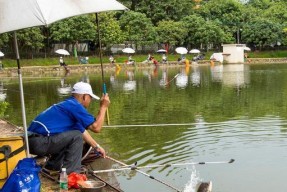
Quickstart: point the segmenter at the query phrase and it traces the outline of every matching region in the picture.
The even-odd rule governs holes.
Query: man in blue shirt
[[[103,95],[101,99],[98,96],[94,95],[90,84],[83,82],[78,82],[73,87],[72,96],[61,102],[53,105],[41,113],[33,120],[28,129],[30,134],[29,139],[29,146],[31,154],[39,155],[40,156],[51,155],[51,157],[46,165],[55,170],[61,170],[62,166],[66,168],[68,174],[72,172],[76,172],[80,173],[81,169],[81,162],[83,146],[83,140],[91,146],[93,147],[105,157],[105,151],[91,136],[87,130],[90,130],[97,133],[100,132],[105,118],[105,114],[110,103],[109,97],[107,94]],[[92,99],[100,100],[100,108],[96,118],[92,115],[88,113],[87,109],[89,106]]]

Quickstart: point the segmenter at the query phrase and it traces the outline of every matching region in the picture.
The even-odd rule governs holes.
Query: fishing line
[[[166,186],[173,189],[178,192],[183,191],[181,190],[180,190],[170,185],[163,181],[158,179],[153,176],[146,173],[140,170],[136,169],[134,170],[139,173],[140,173],[145,176],[149,177],[149,178],[154,180],[165,185]],[[112,158],[108,156],[105,157],[123,166],[128,166],[128,165],[118,160]]]
[[[164,85],[167,85],[176,78],[179,74],[180,73],[177,74],[169,81]]]
[[[200,123],[173,123],[169,124],[142,124],[126,125],[105,125],[102,127],[111,128],[117,128],[132,127],[158,127],[173,126],[185,126],[196,125],[200,125]],[[209,123],[203,122],[205,123],[201,123],[205,125]]]

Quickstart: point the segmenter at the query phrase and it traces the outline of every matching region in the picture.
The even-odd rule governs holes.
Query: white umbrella
[[[61,55],[70,55],[70,54],[67,50],[63,49],[59,49],[54,52],[57,53]]]
[[[179,54],[187,54],[188,52],[188,50],[184,47],[178,47],[174,50]]]
[[[196,49],[193,49],[188,52],[190,53],[200,53],[200,50]]]
[[[164,49],[161,49],[156,52],[158,53],[164,53],[168,52]]]
[[[115,0],[48,0],[0,0],[0,34],[3,33],[32,27],[37,26],[46,26],[54,22],[67,18],[74,16],[81,15],[89,13],[95,13],[107,11],[118,10],[126,10],[127,8],[123,5]],[[17,40],[16,32],[14,32],[14,40],[18,69],[19,82],[21,102],[23,125],[25,134],[25,138],[27,151],[26,152],[29,157],[28,137],[27,132],[26,117],[24,101],[24,95],[22,78]],[[21,16],[18,15],[19,12]]]
[[[0,51],[0,57],[3,57],[4,55],[4,53]]]
[[[221,53],[213,53],[210,58],[210,60],[214,60],[218,61],[222,63],[223,61],[223,54]]]
[[[124,48],[122,51],[122,52],[127,53],[136,53],[134,52],[136,51],[131,48]]]
[[[247,51],[251,51],[252,50],[248,47],[244,47],[243,49]]]
[[[8,32],[31,27],[44,25],[45,26],[57,21],[74,16],[90,13],[102,12],[106,11],[119,10],[123,10],[127,9],[127,8],[115,0],[55,0],[0,0],[0,5],[1,9],[0,14],[0,33]],[[21,16],[17,15],[20,12]]]

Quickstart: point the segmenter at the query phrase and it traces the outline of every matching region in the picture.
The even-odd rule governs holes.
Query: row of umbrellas
[[[55,51],[57,53],[61,55],[70,55],[70,54],[67,50],[63,49],[59,49]],[[4,53],[0,51],[0,57],[3,57],[4,55]]]
[[[174,50],[179,54],[187,54],[188,52],[188,50],[186,48],[182,47],[179,47]],[[127,53],[136,53],[134,52],[136,51],[131,48],[124,48],[122,51],[122,52]],[[200,50],[197,49],[193,49],[189,51],[189,53],[200,53]],[[167,51],[165,49],[161,49],[156,52],[158,53],[166,53]]]
[[[188,52],[188,50],[185,48],[183,47],[179,47],[174,50],[179,54],[187,54]],[[67,50],[63,49],[59,49],[54,52],[61,55],[70,55],[70,54]],[[124,48],[122,51],[122,52],[127,53],[135,53],[135,50],[131,48]],[[197,49],[193,49],[189,51],[189,53],[195,53],[193,54],[200,53],[200,50]],[[166,53],[167,51],[165,49],[161,49],[156,52],[158,53]],[[248,51],[252,50],[248,47],[244,47],[244,50]],[[5,54],[0,51],[0,57],[3,57],[4,55]]]

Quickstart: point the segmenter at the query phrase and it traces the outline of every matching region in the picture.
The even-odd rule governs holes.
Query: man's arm
[[[110,103],[110,102],[108,94],[106,94],[102,96],[100,104],[100,108],[98,113],[96,117],[96,121],[94,123],[89,126],[89,129],[96,133],[100,132],[105,119],[105,115],[108,107]]]
[[[105,158],[106,154],[104,149],[95,141],[87,130],[85,130],[83,134],[83,140],[87,143],[92,147],[96,149],[97,151],[101,153],[104,158]]]

